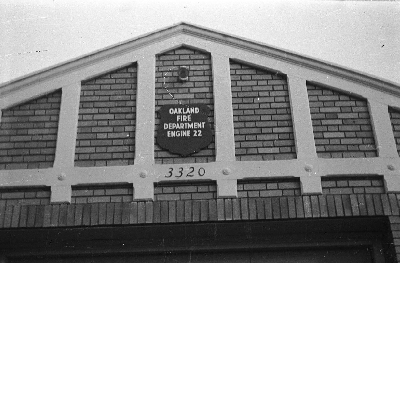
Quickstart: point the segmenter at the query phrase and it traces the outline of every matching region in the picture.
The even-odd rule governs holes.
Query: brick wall
[[[315,141],[318,157],[327,158],[376,157],[377,155],[370,118],[368,110],[367,101],[354,96],[350,96],[330,89],[324,88],[308,83],[307,87],[309,98],[311,115]]]
[[[400,156],[400,110],[396,110],[392,108],[389,108],[389,113],[392,126],[396,143],[397,151]]]
[[[0,204],[13,205],[43,205],[50,204],[50,188],[14,188],[4,189],[4,188],[0,190]]]
[[[367,194],[376,193],[385,193],[384,183],[382,177],[356,177],[358,178],[350,177],[352,178],[344,177],[338,177],[336,178],[322,178],[321,182],[322,184],[323,194],[358,194],[363,193]]]
[[[73,187],[72,192],[71,203],[74,204],[99,203],[108,203],[131,202],[133,201],[133,185],[92,185],[94,186],[80,187]]]
[[[177,200],[194,200],[217,199],[217,188],[215,183],[203,182],[189,182],[191,183],[173,184],[160,184],[155,186],[154,193],[154,200],[157,201],[170,200],[168,201]]]
[[[237,160],[279,160],[296,158],[295,146],[288,92],[287,79],[283,76],[242,64],[231,62],[230,66],[231,74],[231,83],[234,123],[235,151]]]
[[[82,82],[75,156],[75,166],[98,166],[129,165],[134,163],[136,107],[137,71],[136,63],[128,67],[117,70],[87,81]]]
[[[0,228],[19,227],[78,226],[108,225],[210,221],[292,219],[317,218],[332,218],[374,216],[391,216],[390,223],[400,224],[399,209],[400,195],[392,194],[337,194],[302,196],[288,196],[257,198],[219,199],[164,201],[153,201],[73,204],[19,205],[0,203]],[[100,222],[101,210],[107,210],[107,218]],[[398,224],[393,230],[399,232]],[[400,252],[400,237],[397,243]],[[15,222],[14,226],[10,226],[11,220]]]
[[[133,185],[89,185],[72,187],[72,204],[50,204],[50,188],[1,189],[0,194],[0,228],[75,226],[246,220],[277,220],[311,218],[332,218],[374,216],[389,216],[400,261],[400,195],[386,193],[382,177],[349,177],[322,178],[323,195],[301,196],[300,179],[247,179],[238,181],[238,199],[217,199],[217,183],[208,181],[171,182],[155,184],[154,202],[133,200]],[[287,83],[285,76],[232,61],[230,65],[236,156],[237,161],[296,159],[294,138]],[[136,64],[82,82],[75,161],[76,166],[105,166],[134,164],[137,73]],[[319,157],[373,157],[377,155],[366,101],[343,93],[307,84],[315,139]],[[0,169],[41,168],[53,166],[61,96],[60,91],[3,111],[0,130]],[[212,67],[209,54],[184,47],[156,56],[156,134],[159,123],[157,111],[162,104],[178,104],[163,87],[164,77],[169,92],[185,104],[204,103],[211,109],[209,120],[214,131]],[[182,157],[161,149],[155,144],[155,162],[165,164],[211,162],[215,160],[215,141],[209,147],[189,157]],[[389,113],[400,155],[400,111],[389,108]],[[190,66],[190,79],[185,84],[177,81],[177,68],[180,64]]]
[[[8,109],[2,110],[0,129],[0,169],[27,169],[48,168],[53,166],[55,155],[56,140],[61,99],[61,90],[58,91],[17,106]]]
[[[174,104],[179,105],[178,100],[185,104],[192,104],[197,103],[206,104],[210,109],[209,120],[212,131],[214,132],[214,120],[213,87],[211,61],[210,54],[201,52],[184,47],[161,54],[156,57],[156,81],[155,85],[156,97],[156,107],[155,136],[159,127],[160,119],[157,111],[163,104]],[[155,162],[161,164],[208,162],[215,161],[215,141],[213,140],[209,146],[191,156],[185,157],[175,154],[169,152],[160,148],[155,141]],[[179,66],[189,66],[189,82],[179,82],[177,76]],[[166,85],[168,92],[164,87],[164,76]],[[169,93],[173,95],[176,100],[173,99]]]
[[[261,197],[291,196],[299,196],[301,193],[300,184],[300,180],[239,180],[237,189],[239,198],[248,197],[254,198]]]

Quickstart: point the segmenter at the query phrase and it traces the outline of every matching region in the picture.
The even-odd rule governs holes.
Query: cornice
[[[275,47],[271,47],[262,43],[237,36],[230,35],[216,31],[198,27],[193,25],[182,26],[182,31],[191,36],[195,36],[205,40],[209,40],[245,51],[251,52],[283,62],[313,70],[366,86],[370,87],[376,90],[382,91],[396,96],[400,96],[400,85],[394,82],[386,80],[380,78],[366,73],[351,69],[329,62],[318,59],[305,56],[295,52]]]
[[[50,80],[111,58],[120,56],[125,54],[180,35],[186,35],[223,45],[270,58],[286,63],[315,71],[334,77],[368,87],[375,90],[400,97],[400,86],[395,83],[337,65],[282,49],[266,45],[262,43],[183,22],[133,39],[122,42],[71,60],[22,77],[4,84],[0,85],[0,95],[4,96],[39,82]]]
[[[76,58],[24,76],[4,84],[0,85],[0,95],[6,95],[22,88],[36,83],[39,81],[49,80],[75,71],[113,57],[117,57],[150,45],[159,41],[160,39],[164,40],[176,35],[175,26],[152,33],[147,34],[134,39],[130,40],[98,50]]]

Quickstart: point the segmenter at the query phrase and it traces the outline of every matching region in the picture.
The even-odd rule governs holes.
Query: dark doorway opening
[[[239,221],[184,224],[170,224],[73,228],[25,229],[9,229],[0,232],[1,255],[5,261],[12,262],[391,262],[395,260],[392,247],[392,240],[387,218],[356,218],[280,221]]]

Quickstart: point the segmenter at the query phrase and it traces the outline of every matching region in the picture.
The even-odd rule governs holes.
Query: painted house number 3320
[[[187,178],[200,177],[204,176],[206,172],[204,168],[203,167],[197,168],[190,166],[191,167],[183,168],[184,167],[174,168],[172,167],[168,168],[168,173],[164,176],[167,178]]]

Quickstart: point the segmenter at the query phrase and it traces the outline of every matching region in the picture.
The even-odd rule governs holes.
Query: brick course
[[[400,156],[400,110],[392,109],[394,108],[389,108],[389,114],[392,126],[396,144],[397,151]]]
[[[7,189],[3,188],[0,191],[0,204],[19,205],[43,205],[50,204],[50,188],[11,188]]]
[[[248,197],[253,198],[289,196],[298,196],[301,194],[300,181],[298,180],[239,180],[237,188],[239,198]]]
[[[236,159],[244,161],[257,160],[279,160],[296,158],[295,146],[287,82],[286,77],[281,75],[234,62],[230,63],[231,83],[234,123],[235,151]]]
[[[61,90],[58,91],[11,108],[2,110],[2,114],[0,128],[0,169],[29,169],[48,168],[52,167],[54,162],[61,98]]]
[[[174,104],[179,105],[178,100],[183,104],[192,104],[197,103],[206,104],[210,109],[210,113],[208,117],[212,131],[214,132],[214,121],[213,86],[211,62],[211,58],[210,54],[191,49],[184,47],[161,54],[156,57],[156,76],[155,91],[156,105],[155,136],[159,127],[160,119],[157,111],[163,104]],[[160,148],[155,141],[155,162],[159,164],[166,164],[211,162],[215,160],[215,140],[213,139],[209,146],[191,156],[183,157]],[[189,82],[179,82],[177,77],[179,66],[189,66]],[[165,85],[169,91],[164,88],[164,76],[165,78]],[[168,91],[173,95],[176,100],[172,98]]]
[[[367,194],[378,193],[385,193],[384,183],[382,177],[349,177],[341,176],[343,177],[331,178],[322,178],[321,182],[322,184],[323,194],[359,194],[363,193]]]
[[[391,223],[400,224],[398,201],[400,196],[392,194],[330,194],[328,195],[292,196],[257,198],[186,200],[122,202],[49,205],[19,205],[0,203],[0,228],[6,228],[3,221],[14,218],[14,213],[19,213],[15,219],[18,223],[16,227],[27,227],[30,218],[35,221],[39,215],[41,222],[31,226],[41,227],[52,226],[92,226],[100,223],[106,225],[212,221],[239,220],[268,220],[316,218],[325,218],[375,216],[393,216]],[[398,231],[397,224],[394,230]],[[97,219],[103,215],[102,220]]]
[[[217,199],[217,188],[215,183],[201,182],[195,182],[187,183],[188,182],[180,184],[160,184],[155,186],[154,193],[154,201],[175,200],[194,200]]]
[[[133,185],[94,185],[85,187],[81,186],[72,188],[72,192],[71,203],[74,204],[101,203],[132,202],[133,200]]]
[[[325,158],[347,158],[376,157],[377,153],[367,104],[366,100],[354,96],[350,96],[337,91],[321,87],[308,83],[307,85],[314,136],[318,157]]]
[[[111,72],[90,80],[82,82],[78,122],[78,129],[75,156],[75,166],[99,166],[130,165],[134,163],[135,138],[136,110],[137,66],[136,64]]]

